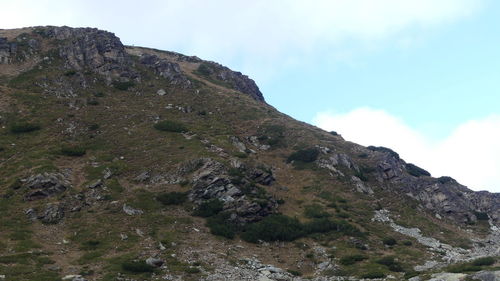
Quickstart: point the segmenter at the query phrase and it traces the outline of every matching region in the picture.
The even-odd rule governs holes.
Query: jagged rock
[[[143,211],[138,209],[133,208],[125,204],[123,204],[122,210],[128,215],[134,216],[132,215],[138,215],[143,214]]]
[[[192,179],[192,189],[189,195],[190,200],[199,204],[211,199],[218,199],[224,202],[224,210],[234,214],[233,219],[241,223],[257,221],[274,212],[278,205],[275,199],[269,196],[263,198],[259,190],[256,186],[249,184],[251,180],[263,184],[271,184],[274,179],[270,173],[259,169],[242,169],[239,176],[235,178],[229,177],[227,168],[221,163],[209,158],[202,158],[195,160],[189,161],[179,169],[184,172],[193,172]],[[259,200],[252,200],[252,196],[259,196]]]
[[[109,168],[106,168],[103,172],[103,177],[104,179],[108,179],[112,177],[113,173],[112,172]]]
[[[62,280],[69,281],[88,281],[80,275],[67,275],[63,277]]]
[[[242,74],[241,72],[233,71],[226,67],[214,62],[203,62],[201,65],[206,69],[204,75],[210,77],[211,79],[215,79],[225,83],[229,85],[234,89],[248,95],[254,99],[258,101],[265,101],[263,96],[255,82],[247,76]]]
[[[252,144],[252,145],[256,147],[260,150],[261,150],[265,151],[270,149],[271,147],[271,146],[266,144],[262,144],[259,142],[259,138],[256,136],[251,136],[246,139]]]
[[[164,263],[164,261],[160,259],[152,257],[150,257],[146,259],[146,264],[147,264],[151,266],[157,267],[161,267]]]
[[[245,153],[247,151],[247,147],[246,146],[238,137],[234,136],[230,136],[230,140],[233,145],[234,146],[241,152]]]
[[[162,96],[166,94],[166,91],[164,89],[160,89],[157,91],[157,95]]]
[[[25,197],[25,200],[31,201],[34,200],[41,199],[55,195],[63,192],[70,188],[71,186],[65,175],[61,173],[45,173],[41,174],[34,175],[22,180],[22,181],[27,188],[34,191],[29,192]]]
[[[362,180],[355,176],[352,176],[351,179],[355,187],[358,192],[368,194],[372,194],[374,193],[372,189],[368,186],[364,184]]]
[[[0,38],[0,64],[8,64],[12,62],[12,59],[16,52],[16,48],[17,44],[13,42],[9,42],[8,43],[7,38]]]
[[[154,55],[142,54],[140,58],[140,63],[149,67],[153,69],[157,75],[169,80],[170,84],[184,88],[190,88],[193,86],[191,82],[182,72],[178,63],[168,61],[165,59],[161,59]],[[161,95],[160,93],[157,94]]]
[[[103,185],[103,181],[100,179],[98,180],[97,180],[88,185],[87,188],[93,189],[101,187]]]
[[[64,217],[64,209],[61,204],[48,204],[43,212],[38,218],[40,220],[44,223],[47,224],[56,224],[60,222]]]
[[[490,281],[496,281],[500,280],[500,270],[496,270],[498,271],[482,271],[472,274],[471,278],[473,279],[471,280]]]
[[[427,281],[464,281],[467,276],[466,274],[460,273],[438,273],[436,274],[432,274],[432,278]]]
[[[133,179],[136,181],[139,182],[144,182],[150,179],[150,177],[151,177],[149,172],[145,171],[146,172],[143,172]]]

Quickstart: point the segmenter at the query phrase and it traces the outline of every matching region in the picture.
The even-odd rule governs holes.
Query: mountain
[[[434,178],[425,170],[401,159],[396,152],[384,147],[366,147],[346,141],[337,132],[327,132],[284,115],[268,104],[255,82],[248,77],[219,64],[178,53],[125,45],[112,33],[96,29],[46,26],[0,31],[0,280],[329,280],[358,280],[362,279],[399,280],[500,280],[500,193],[473,192],[450,177]]]

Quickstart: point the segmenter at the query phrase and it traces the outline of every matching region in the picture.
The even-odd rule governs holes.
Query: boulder
[[[25,196],[25,200],[31,201],[45,198],[53,196],[63,192],[70,188],[71,186],[65,175],[61,173],[44,173],[40,174],[34,175],[22,180],[23,184],[31,191]]]

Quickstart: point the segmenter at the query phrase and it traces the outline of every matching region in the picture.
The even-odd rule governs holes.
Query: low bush
[[[208,218],[206,224],[209,228],[211,233],[214,235],[221,236],[230,239],[234,238],[238,229],[237,225],[229,221],[230,215],[229,213],[220,213],[216,215]]]
[[[117,82],[113,82],[113,86],[114,88],[122,91],[126,91],[127,90],[135,85],[134,82],[130,81],[124,82],[115,81]]]
[[[201,63],[198,67],[196,71],[199,74],[205,76],[209,76],[212,72],[212,71],[209,65],[205,63]]]
[[[344,221],[335,221],[328,218],[323,218],[315,219],[309,222],[302,223],[295,218],[292,218],[279,214],[269,216],[258,222],[247,225],[247,226],[241,236],[246,241],[255,243],[259,240],[268,241],[292,241],[301,237],[317,233],[338,232],[348,235],[355,236],[361,236],[362,234],[360,230]]]
[[[387,266],[389,270],[393,271],[394,272],[403,272],[404,270],[400,263],[396,261],[394,257],[392,256],[387,256],[377,260],[376,263]]]
[[[244,240],[250,242],[255,243],[260,240],[267,241],[292,241],[304,235],[305,234],[301,223],[296,218],[292,218],[278,214],[271,215],[258,222],[247,225],[246,230],[240,235]]]
[[[74,76],[77,72],[74,70],[71,70],[67,71],[63,74],[68,77],[70,76]]]
[[[10,126],[9,130],[11,133],[18,134],[31,132],[36,131],[41,129],[40,125],[32,123],[26,122],[18,122],[20,123],[15,123]]]
[[[367,257],[363,255],[359,255],[351,255],[342,257],[339,261],[340,264],[345,265],[352,265],[356,263],[367,259]]]
[[[483,220],[488,221],[489,219],[489,217],[487,213],[483,212],[474,212],[475,215],[478,220]]]
[[[482,257],[484,258],[479,258],[473,261],[472,260],[472,265],[477,266],[490,266],[494,264],[495,264],[496,260],[494,257]]]
[[[223,210],[224,202],[218,199],[211,199],[200,204],[196,210],[195,209],[194,214],[195,216],[206,217],[210,217],[216,215],[222,211]]]
[[[150,265],[149,265],[144,261],[131,261],[127,262],[123,262],[121,266],[123,270],[133,273],[139,273],[152,272],[154,271],[154,267]]]
[[[360,276],[363,278],[369,279],[373,279],[384,278],[386,276],[384,272],[380,271],[372,271],[365,273]]]
[[[186,267],[184,271],[189,274],[196,274],[201,272],[201,270],[199,268],[195,267]]]
[[[390,237],[387,237],[382,240],[383,244],[390,246],[396,245],[397,243],[397,242],[394,238]]]
[[[293,275],[294,276],[302,276],[302,273],[300,271],[294,270],[289,269],[288,271],[287,269],[288,273],[289,273]]]
[[[287,158],[287,162],[289,163],[293,161],[299,161],[305,163],[309,163],[313,162],[318,158],[319,154],[319,150],[315,148],[310,148],[306,149],[302,149],[297,151],[293,153]]]
[[[61,149],[60,153],[66,156],[77,157],[78,157],[82,156],[86,154],[86,150],[84,147],[78,146],[63,146]]]
[[[413,164],[409,163],[408,162],[405,166],[408,173],[413,176],[417,177],[424,176],[431,176],[431,174],[427,171]]]
[[[157,196],[156,199],[162,203],[164,205],[178,205],[183,204],[187,199],[187,195],[189,195],[185,192],[171,192],[167,193],[163,193]]]
[[[313,204],[305,206],[304,213],[305,216],[311,218],[319,218],[330,217],[331,215],[327,212],[325,210],[323,206],[318,204]]]
[[[161,121],[155,124],[154,127],[156,129],[160,131],[175,132],[179,133],[188,131],[185,125],[179,122],[167,120],[163,121]]]
[[[400,159],[399,156],[400,155],[391,149],[385,147],[379,146],[380,147],[372,146],[368,146],[367,148],[372,151],[376,151],[389,154],[391,156],[397,159]]]

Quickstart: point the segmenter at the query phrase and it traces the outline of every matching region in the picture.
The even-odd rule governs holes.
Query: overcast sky
[[[39,25],[93,26],[114,32],[124,43],[175,51],[219,62],[247,74],[256,81],[269,104],[293,117],[342,134],[345,139],[365,145],[382,145],[394,149],[406,160],[427,169],[435,176],[449,175],[475,190],[486,189],[500,193],[500,2],[491,0],[251,0],[146,0],[140,1],[52,0],[0,0],[0,29]]]

